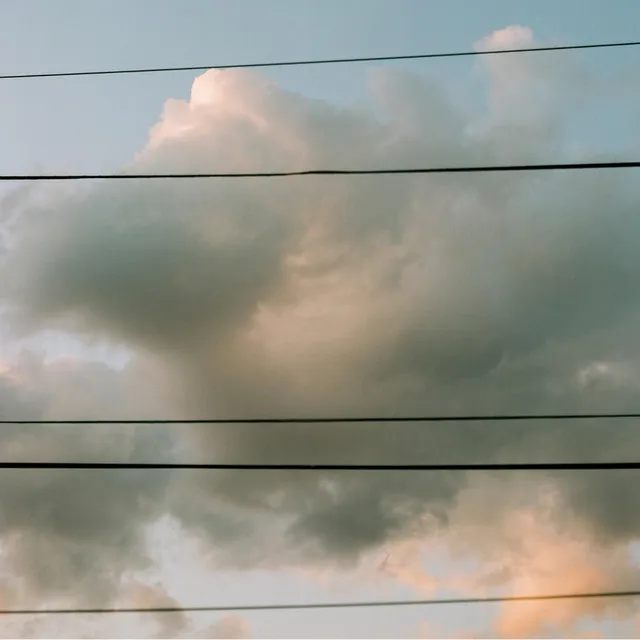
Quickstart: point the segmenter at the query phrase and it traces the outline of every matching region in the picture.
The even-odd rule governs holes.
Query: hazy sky
[[[75,187],[3,188],[0,215],[3,256],[0,295],[5,320],[0,365],[0,418],[101,418],[212,415],[524,412],[551,410],[636,410],[640,373],[637,292],[640,188],[633,172],[595,174],[233,183],[100,184]],[[640,501],[630,475],[514,477],[370,475],[357,477],[221,474],[206,478],[164,474],[6,474],[0,486],[0,603],[7,606],[142,605],[356,600],[623,589],[640,584],[635,545],[640,535]],[[640,48],[572,53],[226,72],[0,81],[0,172],[143,170],[229,170],[536,162],[603,157],[636,158],[640,148]],[[3,0],[0,4],[0,73],[194,65],[470,50],[478,46],[502,47],[635,40],[640,32],[640,5],[632,0],[145,0]],[[522,459],[621,457],[640,446],[633,424],[608,425],[458,428],[384,426],[264,430],[67,428],[42,431],[8,426],[0,438],[1,457],[69,459],[184,459],[369,461]],[[633,603],[586,603],[349,610],[96,619],[12,620],[0,635],[32,637],[378,637],[640,635],[640,621]]]

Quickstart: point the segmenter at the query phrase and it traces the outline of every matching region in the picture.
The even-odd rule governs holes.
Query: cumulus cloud
[[[96,604],[112,597],[123,572],[143,568],[149,563],[144,550],[144,526],[155,518],[160,510],[167,477],[161,473],[152,475],[132,472],[109,473],[101,472],[4,470],[0,487],[0,536],[2,540],[3,570],[20,577],[14,585],[21,597],[31,600],[44,597],[77,598]],[[7,367],[0,378],[0,419],[83,419],[102,415],[116,419],[132,412],[140,418],[157,410],[157,398],[150,399],[144,381],[126,371],[116,371],[104,364],[67,359],[44,364],[37,355],[25,353],[20,360]],[[32,426],[3,424],[0,440],[3,459],[45,461],[147,460],[168,455],[172,447],[171,434],[162,430],[93,427],[74,425]]]
[[[235,615],[229,615],[219,620],[202,632],[189,637],[197,638],[218,639],[244,639],[252,637],[249,623],[244,619]]]
[[[511,586],[513,593],[566,593],[605,592],[637,587],[638,582],[638,571],[629,566],[628,552],[625,548],[607,549],[605,553],[597,553],[596,547],[591,540],[577,539],[575,531],[562,533],[548,530],[548,526],[540,526],[535,513],[521,514],[511,522],[522,542],[522,548],[514,553]],[[530,637],[541,634],[574,636],[581,631],[579,625],[585,618],[600,621],[605,618],[622,619],[632,617],[636,610],[636,604],[627,599],[577,599],[552,602],[508,603],[503,606],[494,625],[498,634],[503,637]]]
[[[481,597],[502,593],[514,596],[605,592],[636,589],[640,581],[640,566],[625,542],[613,543],[599,539],[569,507],[562,491],[550,484],[545,491],[540,492],[536,501],[525,495],[531,484],[522,479],[498,498],[497,480],[488,478],[478,486],[460,495],[451,514],[451,533],[448,537],[450,552],[475,560],[477,570],[459,574],[459,585],[461,589]],[[605,620],[631,621],[637,608],[632,599],[585,599],[502,603],[488,635],[503,637],[556,637],[560,635],[582,638],[586,622],[591,629]],[[478,517],[478,497],[489,494],[505,503],[499,522],[483,523]],[[497,512],[490,501],[485,507]]]
[[[147,396],[135,389],[148,370],[132,369],[113,377],[91,369],[72,376],[73,403],[64,391],[39,391],[24,400],[13,389],[6,404],[11,415],[42,415],[56,405],[64,416],[145,415],[150,413],[193,417],[576,411],[637,408],[638,252],[638,184],[630,172],[410,176],[314,177],[287,180],[109,181],[51,199],[16,198],[4,206],[10,219],[1,292],[14,327],[63,330],[112,340],[163,373]],[[19,480],[9,499],[5,533],[20,530],[11,560],[36,584],[51,590],[61,575],[87,573],[88,561],[115,575],[145,558],[138,532],[164,510],[214,544],[216,561],[229,566],[278,566],[320,561],[355,563],[365,551],[450,529],[452,512],[470,490],[477,502],[467,502],[467,517],[486,520],[486,502],[501,514],[503,485],[482,484],[480,494],[464,475],[228,473],[174,477],[132,474],[86,482],[66,473],[43,488],[35,476]],[[341,108],[293,94],[250,71],[209,71],[195,80],[189,101],[169,100],[147,143],[127,171],[245,171],[341,167],[398,167],[543,161],[565,155],[562,132],[572,123],[568,104],[583,94],[584,72],[578,65],[549,66],[518,56],[485,61],[489,115],[470,114],[431,79],[379,69],[372,76],[372,111]],[[639,440],[632,424],[384,425],[286,425],[183,428],[180,446],[195,459],[278,462],[402,462],[599,459],[623,457]],[[599,549],[618,548],[637,537],[640,500],[626,474],[546,476]],[[35,442],[26,454],[102,456],[117,450],[75,432],[48,447]],[[510,27],[477,45],[487,47],[529,42],[529,31]],[[49,544],[70,550],[49,574],[37,575],[33,561],[51,551]],[[156,435],[118,453],[148,457],[170,446]],[[536,500],[541,484],[523,477],[520,500]],[[401,561],[393,571],[416,585],[423,577],[403,570]],[[115,565],[111,558],[114,536],[122,541]],[[88,392],[77,393],[79,384],[97,379]]]
[[[131,606],[137,608],[179,608],[180,604],[177,600],[167,595],[162,589],[144,584],[135,584],[130,590]],[[164,612],[156,614],[158,622],[158,635],[163,638],[180,637],[188,626],[187,618],[185,613],[181,611],[168,613]]]

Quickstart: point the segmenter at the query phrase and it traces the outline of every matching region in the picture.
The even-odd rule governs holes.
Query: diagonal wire
[[[175,72],[204,71],[210,69],[226,70],[231,69],[281,67],[378,62],[405,61],[425,59],[451,58],[561,51],[635,47],[640,45],[640,41],[625,41],[590,44],[529,47],[494,50],[470,50],[453,52],[427,53],[415,54],[336,58],[246,63],[156,67],[53,72],[43,72],[0,74],[0,80],[96,76],[164,73]]]
[[[640,161],[601,161],[596,162],[501,165],[459,166],[448,167],[375,169],[319,169],[284,171],[219,173],[215,172],[191,173],[97,173],[75,174],[0,174],[0,182],[26,181],[67,181],[90,180],[140,180],[163,179],[248,178],[266,178],[312,176],[379,175],[387,175],[469,173],[540,171],[639,168]]]
[[[31,425],[94,425],[137,424],[141,425],[160,424],[172,424],[176,425],[203,424],[228,425],[237,424],[326,424],[349,423],[394,423],[481,422],[570,420],[575,421],[601,419],[640,419],[640,412],[606,412],[604,413],[557,413],[535,414],[483,414],[403,416],[335,417],[301,417],[279,418],[205,418],[183,419],[91,419],[58,420],[1,419],[0,424]]]
[[[325,609],[418,606],[482,604],[505,602],[549,601],[577,599],[617,598],[640,597],[640,590],[630,590],[628,591],[596,592],[538,595],[457,598],[418,600],[375,601],[275,604],[245,605],[177,607],[162,607],[55,609],[0,609],[0,615],[50,615],[57,614],[70,615],[93,614],[116,614],[212,612],[286,610]]]

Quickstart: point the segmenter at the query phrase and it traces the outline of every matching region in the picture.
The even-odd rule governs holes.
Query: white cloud
[[[526,48],[534,46],[534,39],[532,30],[530,28],[518,25],[511,25],[496,31],[480,40],[476,45],[476,49],[480,51]]]

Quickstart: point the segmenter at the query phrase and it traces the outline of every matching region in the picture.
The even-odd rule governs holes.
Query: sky
[[[640,372],[637,238],[639,190],[634,170],[579,173],[321,178],[278,180],[4,186],[0,195],[1,420],[226,417],[636,411]],[[640,502],[631,473],[515,475],[407,474],[223,473],[5,471],[0,488],[0,604],[5,607],[146,606],[393,599],[625,589],[639,586]],[[640,49],[627,49],[373,64],[0,81],[0,172],[224,171],[494,164],[636,158],[640,149]],[[633,0],[278,1],[4,0],[0,5],[0,73],[242,63],[637,40],[640,8]],[[320,462],[339,463],[621,459],[640,449],[636,424],[592,422],[580,424],[327,425],[255,427],[3,426],[0,451],[4,459]],[[13,618],[0,628],[1,637],[639,637],[637,602],[575,602],[321,611],[141,616]]]
[[[197,65],[464,50],[494,29],[518,23],[531,28],[542,42],[585,43],[636,39],[639,19],[634,0],[566,0],[559,4],[551,0],[487,0],[476,4],[468,0],[430,1],[329,0],[321,3],[314,0],[244,1],[115,0],[108,3],[25,1],[6,0],[0,8],[0,53],[4,69],[11,73],[99,68]],[[13,123],[2,131],[1,147],[12,150],[2,158],[2,169],[106,169],[127,161],[141,146],[167,97],[185,98],[196,73],[177,73],[165,75],[3,82],[0,117]],[[365,65],[270,70],[268,75],[292,89],[321,98],[351,102],[361,96]],[[450,77],[462,74],[468,90],[469,63],[446,60],[397,65]],[[633,63],[635,55],[626,50],[597,52],[584,57],[616,73]],[[544,54],[550,62],[563,54]]]

